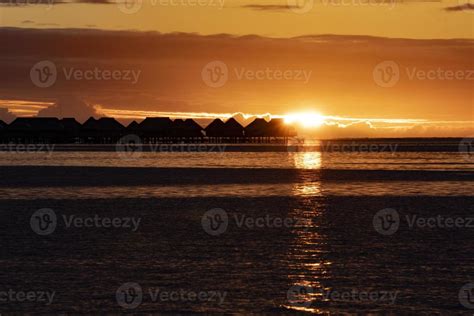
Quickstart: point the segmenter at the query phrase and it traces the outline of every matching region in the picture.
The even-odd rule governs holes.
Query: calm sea
[[[470,152],[418,150],[385,152],[255,151],[177,151],[171,152],[59,151],[30,151],[0,152],[0,238],[1,242],[0,313],[72,314],[77,313],[135,313],[139,314],[232,313],[292,314],[297,313],[332,314],[472,314],[474,309],[474,158]]]

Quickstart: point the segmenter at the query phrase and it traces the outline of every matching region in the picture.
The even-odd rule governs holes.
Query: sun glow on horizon
[[[314,112],[300,112],[302,113],[298,113],[288,114],[284,116],[284,122],[287,124],[291,124],[296,123],[306,128],[313,128],[322,126],[325,122],[325,117],[322,115],[318,113]]]

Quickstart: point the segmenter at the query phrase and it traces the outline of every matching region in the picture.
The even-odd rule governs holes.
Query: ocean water
[[[474,308],[474,229],[474,159],[470,153],[413,151],[397,152],[321,152],[312,150],[297,152],[246,151],[220,152],[145,152],[126,154],[109,151],[0,152],[0,238],[1,242],[0,313],[76,314],[102,313],[171,314],[201,313],[324,314],[473,314]]]
[[[474,159],[468,153],[450,152],[400,152],[396,153],[384,152],[352,152],[348,153],[311,151],[305,152],[141,152],[136,155],[113,152],[77,152],[73,151],[61,152],[0,152],[0,166],[85,166],[108,167],[150,167],[157,168],[161,167],[192,168],[274,168],[297,169],[338,169],[383,170],[474,170]]]

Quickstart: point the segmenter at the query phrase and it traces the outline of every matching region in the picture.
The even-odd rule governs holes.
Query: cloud
[[[36,23],[37,26],[41,26],[56,27],[60,25],[56,23],[55,23]]]
[[[37,115],[39,117],[55,117],[62,118],[73,117],[82,122],[86,120],[91,116],[96,117],[102,116],[97,111],[95,107],[88,104],[82,98],[75,96],[64,96],[58,101],[53,105],[47,108],[40,110]]]
[[[466,121],[461,124],[454,125],[449,123],[444,125],[438,124],[433,124],[430,122],[400,125],[388,124],[379,124],[377,125],[370,121],[360,121],[348,125],[342,124],[345,122],[340,122],[335,124],[325,125],[319,128],[311,130],[298,129],[298,134],[303,136],[316,137],[324,139],[339,138],[360,138],[371,137],[382,138],[411,137],[432,137],[436,136],[451,137],[466,137],[474,134],[474,129],[470,121]]]
[[[10,6],[23,7],[27,7],[33,5],[51,5],[53,0],[29,0],[31,1],[25,0],[0,0],[0,6]]]
[[[29,7],[32,5],[47,5],[68,4],[80,3],[93,4],[116,4],[116,2],[112,0],[0,0],[0,6],[4,5],[6,6]]]
[[[267,4],[269,5],[263,4],[251,4],[249,5],[244,5],[240,7],[244,8],[251,9],[259,11],[285,11],[295,9],[300,9],[300,7],[296,5],[277,5]]]
[[[80,121],[92,115],[105,115],[131,119],[152,115],[206,113],[262,113],[283,114],[313,110],[329,116],[376,118],[405,118],[435,120],[467,120],[472,117],[472,80],[422,80],[412,75],[412,71],[464,71],[472,69],[472,57],[473,40],[451,39],[421,40],[358,36],[313,35],[295,38],[272,38],[257,36],[238,37],[224,34],[208,36],[182,33],[163,34],[155,32],[113,31],[85,29],[46,29],[0,28],[0,69],[0,99],[11,100],[16,99],[48,102],[49,109],[41,111],[42,116],[76,116]],[[66,75],[75,70],[95,70],[129,70],[140,71],[140,78],[134,85],[130,81],[110,80],[77,80]],[[32,66],[44,60],[52,61],[57,67],[57,79],[53,85],[47,88],[36,87],[30,77]],[[373,78],[374,68],[383,61],[394,61],[400,68],[400,81],[390,88],[382,88]],[[207,85],[202,74],[207,64],[217,60],[227,64],[228,76],[222,88],[213,88]],[[259,79],[254,76],[245,78],[247,72],[262,71],[265,76],[268,70],[312,73],[308,81]],[[355,126],[333,127],[327,133],[369,135],[373,130],[359,124]],[[427,128],[427,132],[437,133],[429,136],[449,134],[446,130]],[[404,133],[405,129],[389,130],[394,133]],[[18,115],[32,115],[31,112],[14,113]],[[421,133],[414,130],[406,133]],[[379,132],[384,130],[375,125]],[[59,100],[55,106],[49,105]]]
[[[111,0],[73,0],[69,1],[64,1],[61,3],[79,3],[96,4],[116,4],[116,2]]]
[[[461,5],[448,7],[444,8],[445,11],[453,12],[464,11],[474,10],[474,4],[468,3],[466,3]]]
[[[250,9],[258,11],[281,12],[292,10],[297,10],[304,9],[304,7],[296,5],[282,4],[284,5],[276,4],[248,4],[240,6],[242,8]],[[443,0],[369,0],[369,4],[383,4],[392,5],[398,3],[406,4],[423,3],[427,3],[440,2]],[[319,5],[323,5],[330,6],[330,5],[337,6],[344,6],[344,0],[321,0]]]

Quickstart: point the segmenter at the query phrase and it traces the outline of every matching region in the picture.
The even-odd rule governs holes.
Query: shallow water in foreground
[[[72,313],[125,312],[116,301],[116,291],[123,283],[136,282],[143,290],[142,303],[131,311],[139,313],[178,312],[254,312],[271,313],[304,310],[316,313],[368,312],[423,313],[468,313],[457,298],[462,286],[472,281],[474,275],[473,228],[448,228],[410,227],[406,216],[430,217],[440,215],[446,217],[472,217],[474,197],[353,197],[297,198],[272,197],[265,198],[130,199],[3,201],[0,209],[3,215],[0,232],[2,242],[1,263],[4,271],[0,276],[1,290],[10,289],[46,290],[55,291],[56,296],[51,305],[34,302],[3,302],[0,306],[3,312]],[[91,216],[141,219],[138,229],[120,228],[67,227],[66,223],[71,215],[81,218]],[[59,218],[56,230],[48,236],[37,236],[30,227],[30,217],[39,208],[51,208]],[[382,235],[374,229],[373,218],[378,211],[388,207],[396,209],[401,217],[400,228],[393,235]],[[204,213],[213,208],[221,208],[228,216],[228,226],[220,235],[212,236],[201,226]],[[173,299],[162,297],[155,301],[148,291],[157,289],[164,293],[219,293],[226,296],[222,302],[215,297],[198,300],[188,296]],[[296,288],[312,289],[314,294],[293,295]],[[273,226],[260,226],[247,218],[268,220]],[[344,298],[338,296],[343,293],[360,293]],[[287,219],[287,225],[278,224],[278,218]]]

